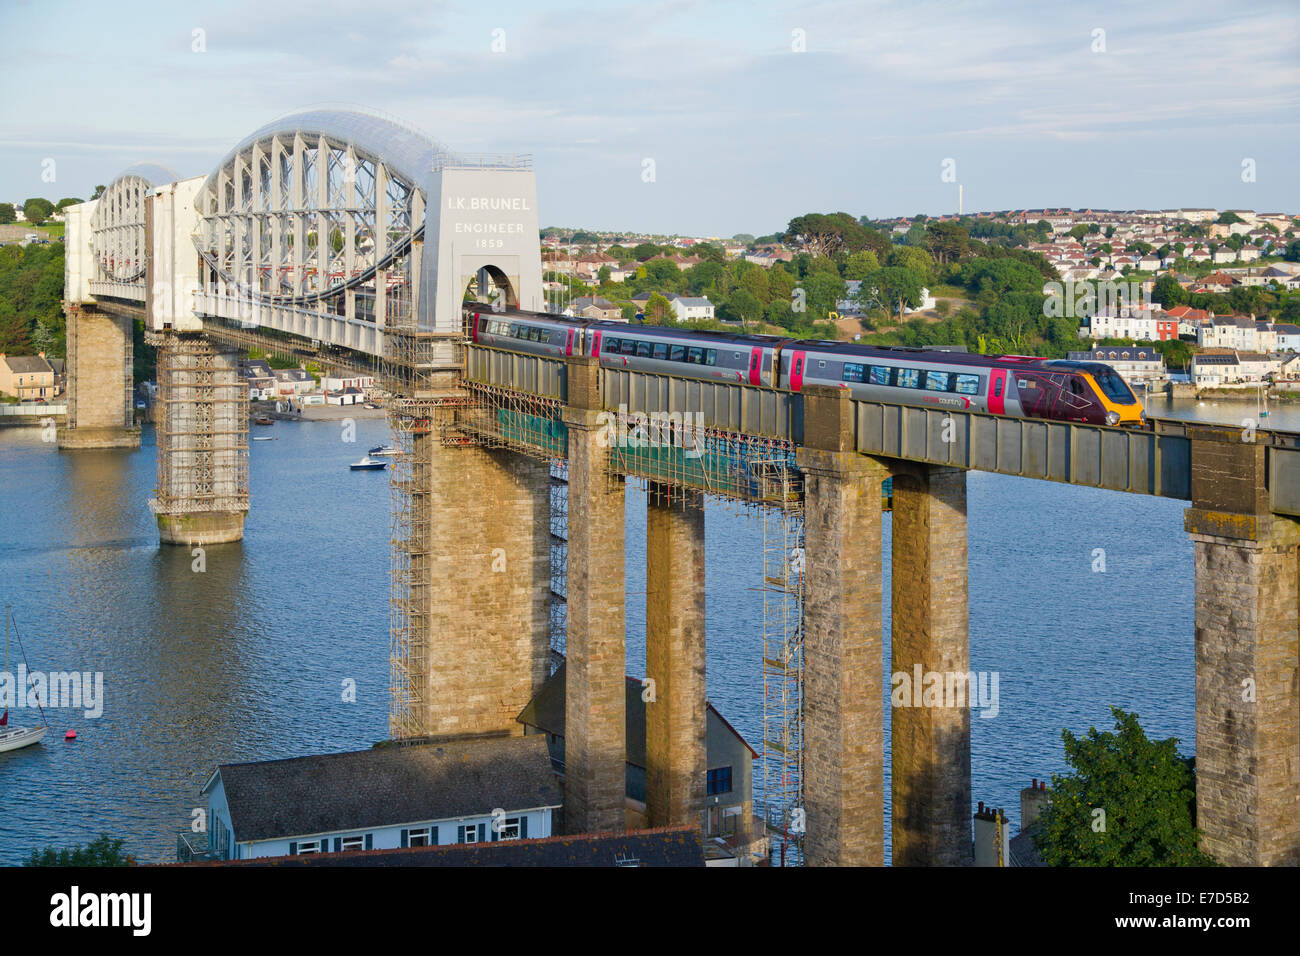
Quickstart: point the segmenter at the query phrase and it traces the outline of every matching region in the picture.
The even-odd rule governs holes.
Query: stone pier
[[[906,675],[901,701],[893,701],[891,744],[892,786],[892,856],[894,865],[972,865],[971,801],[970,698],[975,682],[965,683],[969,670],[969,626],[966,519],[966,473],[959,469],[898,462],[894,471],[892,526],[892,673]],[[940,700],[917,703],[929,674],[938,674]],[[915,686],[919,673],[923,686]]]
[[[653,681],[654,695],[646,704],[647,815],[650,826],[700,825],[705,805],[705,779],[707,770],[704,509],[693,497],[672,499],[682,493],[664,485],[650,484],[647,497],[646,602],[646,677]]]
[[[152,501],[162,544],[203,546],[241,541],[248,507],[248,385],[239,375],[237,353],[196,333],[165,333],[158,348],[157,495]]]
[[[1262,443],[1248,442],[1240,428],[1200,429],[1192,445],[1192,506],[1185,514],[1185,525],[1195,548],[1195,611],[1197,824],[1203,832],[1201,848],[1226,865],[1300,865],[1300,620],[1298,616],[1300,565],[1300,524],[1270,513],[1267,485],[1267,452]]]
[[[516,718],[549,675],[548,597],[549,593],[549,464],[504,450],[444,445],[438,429],[415,440],[415,453],[427,460],[427,500],[411,502],[413,508],[426,508],[427,562],[427,631],[423,632],[424,736],[524,732]]]
[[[798,452],[797,465],[805,472],[805,510],[804,765],[806,829],[805,854],[808,865],[883,865],[883,785],[881,484],[890,474],[884,465],[854,451],[852,413],[847,390],[812,385],[804,390],[805,445]]]
[[[568,403],[562,415],[568,432],[568,495],[565,786],[565,826],[569,833],[620,831],[626,826],[625,556],[624,482],[608,472],[608,438],[599,418],[599,367],[594,358],[580,357],[568,360]]]
[[[127,314],[116,314],[96,308],[67,303],[66,420],[58,430],[58,448],[65,449],[139,448],[141,443],[140,428],[134,423],[133,380],[133,320]]]

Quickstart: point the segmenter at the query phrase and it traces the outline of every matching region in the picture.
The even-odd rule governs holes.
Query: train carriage
[[[603,366],[796,391],[812,384],[846,388],[857,399],[1105,425],[1137,425],[1142,423],[1142,405],[1120,376],[1106,364],[1010,355],[977,355],[954,350],[875,346],[840,342],[783,339],[774,336],[704,332],[513,311],[489,312],[466,306],[472,339],[502,349],[556,357],[594,355]]]

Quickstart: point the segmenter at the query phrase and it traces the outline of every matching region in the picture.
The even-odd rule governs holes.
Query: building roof
[[[569,835],[538,839],[495,841],[427,847],[329,853],[185,864],[189,866],[362,867],[425,867],[448,866],[506,867],[531,866],[558,867],[700,867],[706,864],[697,828],[691,825],[668,827],[620,833]]]
[[[557,736],[564,737],[566,722],[566,686],[565,679],[567,664],[562,664],[546,682],[517,718],[519,722]],[[626,762],[641,768],[646,768],[646,704],[642,699],[642,681],[629,675],[625,677],[626,747]],[[706,705],[755,757],[760,756],[710,703]]]
[[[679,296],[675,301],[687,307],[712,307],[713,303],[706,297],[685,297]]]
[[[204,788],[206,793],[219,775],[224,788],[236,841],[241,842],[357,830],[488,813],[495,808],[514,810],[562,806],[562,800],[543,736],[483,737],[410,745],[381,745],[367,750],[220,766]]]
[[[42,355],[29,356],[8,356],[0,352],[0,361],[4,361],[13,374],[48,373],[54,372],[52,368]]]
[[[1226,366],[1239,364],[1236,354],[1227,354],[1219,353],[1209,354],[1204,353],[1193,356],[1193,363],[1197,365],[1219,365]]]

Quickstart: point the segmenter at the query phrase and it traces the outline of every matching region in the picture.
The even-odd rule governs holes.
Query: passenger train
[[[1058,360],[1016,355],[985,355],[954,351],[782,338],[768,335],[681,331],[671,328],[517,311],[489,311],[480,304],[465,305],[471,340],[481,344],[512,351],[557,357],[595,355],[603,366],[797,391],[810,384],[844,387],[857,399],[983,412],[1020,418],[1037,418],[1115,426],[1142,425],[1143,406],[1123,379],[1110,366],[1096,362]]]

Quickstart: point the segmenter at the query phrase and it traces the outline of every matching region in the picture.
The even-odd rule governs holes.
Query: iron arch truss
[[[417,240],[423,235],[429,176],[436,147],[429,140],[390,121],[359,113],[324,111],[293,115],[260,129],[235,147],[203,184],[196,197],[198,220],[194,241],[204,264],[204,292],[255,310],[261,325],[272,315],[325,316],[377,328],[406,322],[418,299],[421,277]],[[295,327],[302,321],[272,321],[275,325]],[[335,333],[318,337],[339,341]]]
[[[97,202],[91,221],[91,242],[95,265],[94,280],[110,295],[115,287],[143,286],[146,260],[145,209],[146,198],[154,187],[174,181],[177,177],[171,171],[155,166],[137,166],[125,172],[107,186]]]

